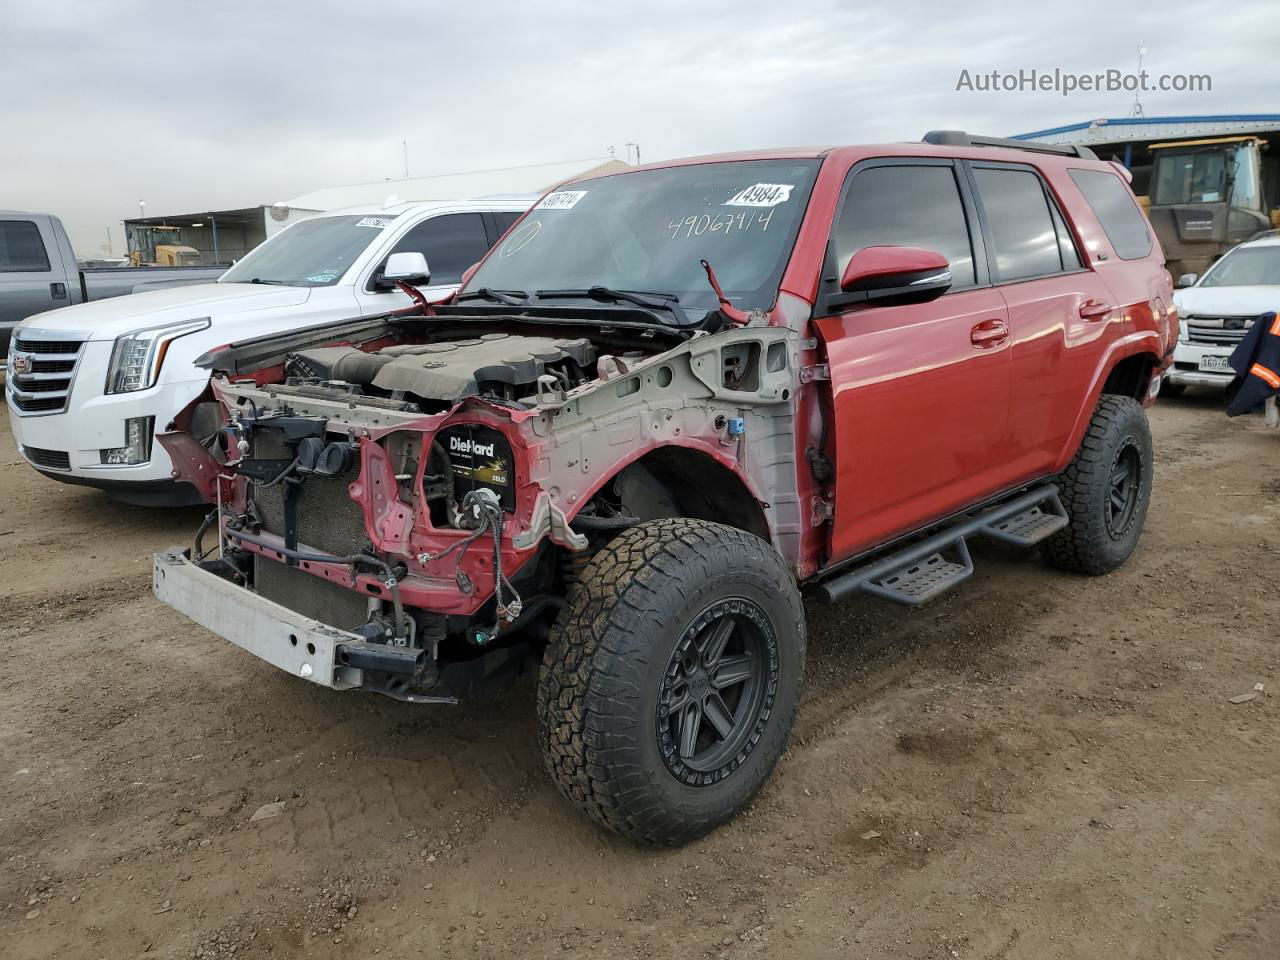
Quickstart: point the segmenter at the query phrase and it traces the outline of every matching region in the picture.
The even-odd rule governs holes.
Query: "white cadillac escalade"
[[[115,499],[135,504],[174,505],[200,502],[193,488],[173,480],[169,458],[153,436],[205,391],[209,375],[192,362],[211,348],[241,340],[361,316],[379,315],[412,305],[411,299],[383,274],[392,253],[421,253],[429,273],[404,277],[430,299],[440,299],[455,290],[463,275],[533,201],[517,199],[398,204],[384,208],[355,208],[325,213],[294,224],[254,250],[214,282],[77,305],[32,316],[16,327],[9,347],[6,397],[14,438],[24,458],[42,474],[59,481],[101,488]]]

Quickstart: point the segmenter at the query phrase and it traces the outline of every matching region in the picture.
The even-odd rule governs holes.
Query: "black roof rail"
[[[1090,148],[1078,145],[1056,144],[973,135],[963,131],[941,130],[933,130],[924,135],[922,142],[934,145],[964,147],[996,147],[1067,156],[1096,160],[1097,156]]]

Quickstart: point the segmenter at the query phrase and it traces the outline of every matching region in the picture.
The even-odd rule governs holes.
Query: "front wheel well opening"
[[[1102,393],[1123,396],[1142,401],[1148,393],[1152,376],[1156,366],[1156,359],[1152,354],[1140,353],[1121,359],[1110,372],[1104,384]]]
[[[666,447],[652,451],[621,470],[593,499],[605,501],[611,509],[643,521],[681,517],[711,521],[739,529],[771,542],[770,529],[762,506],[739,476],[704,453],[681,447]]]

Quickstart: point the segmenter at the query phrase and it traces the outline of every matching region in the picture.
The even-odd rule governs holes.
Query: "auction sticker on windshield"
[[[523,223],[507,240],[498,254],[502,257],[509,257],[517,252],[533,240],[540,232],[542,228],[542,223],[536,219]]]
[[[569,209],[575,206],[583,197],[587,195],[587,191],[557,191],[547,195],[538,205],[538,209]]]
[[[387,226],[391,223],[393,218],[379,217],[365,217],[357,222],[355,226],[379,228],[383,228]]]
[[[740,191],[727,201],[723,205],[754,207],[772,207],[787,201],[790,197],[794,184],[757,183]]]

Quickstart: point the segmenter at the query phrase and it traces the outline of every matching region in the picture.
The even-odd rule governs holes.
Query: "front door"
[[[830,557],[835,562],[946,516],[1001,489],[1010,476],[1006,450],[1010,380],[1008,311],[999,292],[988,285],[985,257],[971,197],[952,161],[892,159],[866,162],[853,169],[833,232],[828,277],[838,277],[855,251],[872,245],[903,245],[931,249],[949,258],[953,279],[952,291],[922,305],[861,306],[818,319],[816,323],[827,350],[831,378],[836,486]]]
[[[48,218],[17,218],[0,216],[0,357],[6,352],[12,327],[28,316],[69,305],[79,300],[78,287],[73,289],[61,260],[59,249]]]

